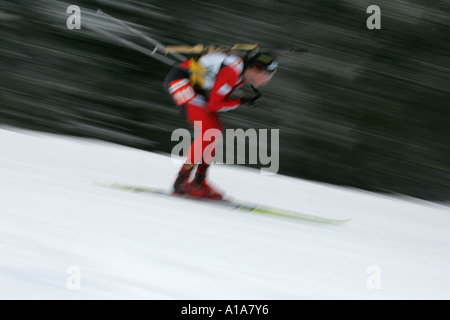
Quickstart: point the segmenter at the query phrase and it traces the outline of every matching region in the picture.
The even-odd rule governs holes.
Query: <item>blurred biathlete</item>
[[[212,159],[205,159],[203,155],[206,148],[213,151],[209,154],[214,157],[214,150],[217,142],[213,139],[209,142],[203,139],[204,133],[210,129],[224,130],[218,112],[230,111],[243,105],[255,107],[261,104],[263,99],[261,93],[248,98],[231,98],[233,92],[247,82],[256,88],[266,84],[270,81],[276,70],[278,64],[270,53],[264,52],[259,52],[250,57],[241,57],[220,52],[212,52],[199,57],[190,59],[180,64],[169,72],[164,82],[165,87],[189,124],[195,126],[199,133],[193,142],[188,153],[186,162],[182,166],[174,183],[173,188],[174,194],[197,198],[218,199],[223,199],[223,194],[212,187],[206,180],[207,173]],[[197,166],[195,176],[191,180],[191,174]]]

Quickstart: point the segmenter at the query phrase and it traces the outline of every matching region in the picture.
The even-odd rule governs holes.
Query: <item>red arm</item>
[[[226,111],[237,108],[241,105],[240,99],[229,99],[233,89],[236,85],[240,77],[240,75],[232,67],[228,66],[224,66],[219,72],[216,79],[215,83],[209,97],[209,110],[216,112],[219,111]]]

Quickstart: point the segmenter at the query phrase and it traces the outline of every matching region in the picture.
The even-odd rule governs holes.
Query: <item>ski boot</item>
[[[192,170],[193,169],[195,165],[191,163],[185,163],[180,170],[176,179],[173,186],[173,195],[187,195],[189,194],[190,186],[189,180]]]
[[[190,195],[195,197],[200,195],[202,197],[211,200],[223,200],[223,194],[217,191],[207,183],[206,178],[206,173],[210,165],[199,164],[197,169],[196,174],[191,184],[191,191]]]

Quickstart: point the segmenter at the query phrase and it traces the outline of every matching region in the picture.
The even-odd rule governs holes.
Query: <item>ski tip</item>
[[[337,225],[345,223],[350,221],[352,219],[336,219],[324,217],[293,211],[285,210],[277,208],[273,208],[261,206],[254,206],[256,207],[248,206],[243,206],[238,209],[245,211],[249,211],[255,213],[278,217],[305,222],[317,224],[328,225]]]
[[[346,223],[352,220],[352,219],[339,220],[335,220],[329,219],[331,220],[330,224],[341,224]]]

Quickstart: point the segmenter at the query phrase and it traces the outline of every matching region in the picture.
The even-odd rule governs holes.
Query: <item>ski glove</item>
[[[250,98],[240,98],[241,102],[241,105],[247,104],[246,105],[252,108],[255,108],[263,104],[264,99],[262,93],[258,92],[254,97]]]

